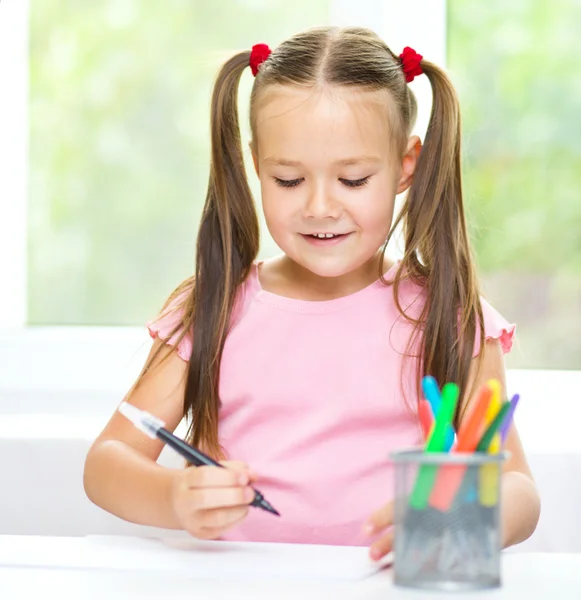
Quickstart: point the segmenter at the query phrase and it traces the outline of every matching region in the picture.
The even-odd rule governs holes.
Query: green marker
[[[459,389],[456,383],[448,383],[443,386],[440,409],[436,417],[433,431],[425,447],[426,452],[434,453],[443,452],[445,449],[445,445],[448,428],[453,422],[459,395]],[[419,471],[411,496],[410,503],[413,508],[420,510],[426,508],[437,474],[438,467],[435,465],[421,465]]]
[[[496,416],[486,430],[476,448],[476,452],[487,452],[494,436],[500,428],[504,420],[506,414],[510,408],[511,404],[510,401],[504,401]]]

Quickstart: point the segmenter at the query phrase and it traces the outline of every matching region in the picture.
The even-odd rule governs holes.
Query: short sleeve
[[[192,349],[192,337],[189,331],[178,343],[177,341],[182,332],[179,329],[172,334],[182,320],[183,312],[180,305],[187,295],[189,290],[187,290],[177,295],[156,319],[147,322],[147,326],[150,336],[154,339],[162,339],[167,345],[176,346],[177,354],[185,361],[189,361]]]
[[[495,339],[500,341],[502,352],[505,354],[511,351],[516,329],[516,325],[508,321],[493,307],[483,298],[481,298],[481,305],[483,313],[485,340]],[[480,352],[479,327],[478,329],[475,344],[473,357],[477,356]]]

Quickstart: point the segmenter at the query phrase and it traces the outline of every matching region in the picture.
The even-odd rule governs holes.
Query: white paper
[[[379,564],[371,561],[368,556],[368,547],[359,547],[242,542],[205,541],[179,538],[163,539],[109,536],[67,537],[20,536],[0,536],[0,566],[88,569],[98,569],[164,571],[171,570],[186,572],[193,577],[205,579],[243,579],[268,578],[275,579],[358,580],[371,575],[390,563],[389,556]]]

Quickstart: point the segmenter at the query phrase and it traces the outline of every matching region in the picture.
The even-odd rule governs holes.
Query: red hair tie
[[[253,75],[255,76],[257,75],[259,66],[268,58],[271,53],[271,51],[267,44],[260,43],[253,46],[251,52],[249,62]]]
[[[407,84],[413,81],[415,77],[422,74],[423,70],[420,63],[423,57],[410,47],[405,47],[402,53],[399,57],[401,61],[403,71],[405,75]]]

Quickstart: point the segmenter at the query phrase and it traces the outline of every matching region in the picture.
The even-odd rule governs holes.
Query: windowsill
[[[0,437],[74,437],[95,438],[139,373],[150,349],[151,341],[145,328],[105,327],[30,327],[10,330],[0,328]],[[578,434],[576,423],[581,421],[581,406],[573,400],[581,387],[581,371],[509,370],[506,375],[509,395],[518,392],[521,396],[516,422],[522,432],[525,446],[548,452],[570,450]]]
[[[147,357],[152,342],[145,327],[29,327],[17,329],[0,329],[0,413],[19,414],[57,413],[64,414],[89,414],[111,412],[137,377]]]
[[[31,406],[39,406],[47,397],[41,389],[19,391],[29,405],[25,411],[18,411],[5,400],[10,400],[0,389],[0,440],[79,440],[90,443],[97,437],[120,401],[123,391],[116,393],[87,395],[83,390],[69,390],[67,400],[71,410],[67,410],[65,405],[57,402],[58,398],[56,392],[50,398],[52,411],[45,410],[31,411]],[[545,455],[568,454],[581,456],[581,443],[578,436],[578,423],[581,419],[581,407],[572,401],[573,393],[559,393],[550,382],[560,376],[556,372],[508,372],[509,379],[514,384],[530,376],[531,382],[526,385],[514,385],[522,395],[516,417],[516,422],[526,452]],[[570,375],[571,392],[578,389],[579,373],[572,372],[564,376]],[[178,429],[178,436],[183,428],[183,422]]]

